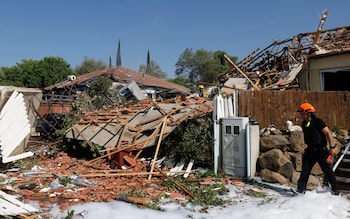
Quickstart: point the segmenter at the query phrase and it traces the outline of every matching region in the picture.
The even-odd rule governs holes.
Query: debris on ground
[[[187,170],[178,171],[176,175],[169,176],[170,171],[157,166],[154,170],[152,179],[148,181],[149,172],[134,172],[133,170],[111,169],[107,161],[100,159],[92,164],[88,161],[75,158],[70,156],[64,152],[60,152],[54,157],[47,157],[38,155],[33,158],[21,160],[16,164],[16,168],[6,168],[0,176],[1,181],[0,188],[7,196],[18,197],[23,203],[18,207],[22,207],[25,212],[20,212],[4,213],[4,215],[16,216],[21,215],[35,215],[45,217],[50,217],[50,211],[54,206],[58,206],[61,211],[65,211],[72,206],[90,202],[109,202],[115,200],[123,201],[134,204],[141,207],[146,207],[157,206],[157,202],[164,197],[168,198],[178,203],[188,202],[192,200],[198,202],[202,201],[199,190],[200,188],[212,192],[223,193],[218,191],[228,184],[239,187],[244,188],[244,182],[238,180],[231,180],[226,176],[221,178],[205,177],[198,177],[196,173],[204,170],[190,170],[187,179],[183,177]],[[198,191],[195,195],[193,191]]]

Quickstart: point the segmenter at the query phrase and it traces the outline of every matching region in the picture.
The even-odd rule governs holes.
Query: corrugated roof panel
[[[35,208],[28,204],[25,204],[16,199],[15,197],[0,191],[0,215],[5,216],[10,216],[27,215],[31,214],[35,212],[38,212],[38,209]]]
[[[1,152],[2,162],[8,162],[27,157],[34,155],[30,152],[24,153],[20,155],[9,157],[14,150],[27,138],[30,133],[30,121],[29,121],[25,104],[23,94],[14,90],[10,97],[5,104],[0,113],[0,148]]]

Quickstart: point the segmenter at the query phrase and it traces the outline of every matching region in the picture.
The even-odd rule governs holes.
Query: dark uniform
[[[304,134],[304,140],[307,145],[305,152],[302,157],[302,169],[300,177],[298,181],[298,191],[303,193],[306,189],[308,180],[312,169],[316,162],[319,164],[327,179],[331,185],[332,190],[335,195],[339,194],[339,186],[337,182],[333,171],[330,164],[326,162],[329,154],[329,150],[327,148],[327,140],[325,135],[322,131],[323,128],[327,126],[324,121],[314,115],[311,116],[311,121],[303,121],[302,127]]]

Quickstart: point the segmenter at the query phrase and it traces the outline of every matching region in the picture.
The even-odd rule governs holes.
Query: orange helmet
[[[315,108],[309,103],[304,103],[300,105],[297,111],[297,112],[304,113],[311,113],[315,112]]]

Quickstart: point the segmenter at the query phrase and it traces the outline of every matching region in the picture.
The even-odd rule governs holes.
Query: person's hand
[[[331,157],[336,157],[337,154],[336,149],[335,147],[334,149],[330,149],[330,154],[333,156]]]
[[[332,145],[334,146],[330,146],[330,153],[334,158],[337,154],[337,151],[336,144]]]

